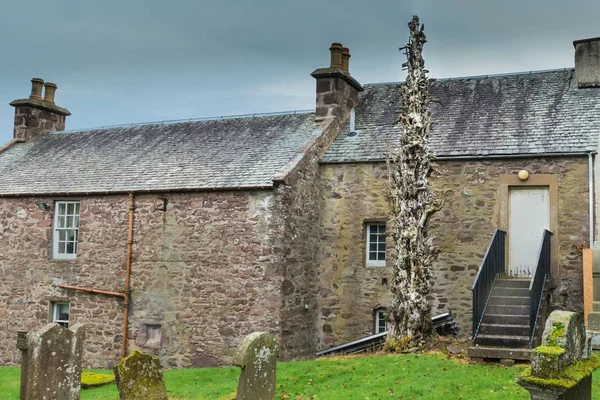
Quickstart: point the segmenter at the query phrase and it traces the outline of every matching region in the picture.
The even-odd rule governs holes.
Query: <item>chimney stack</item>
[[[13,133],[15,139],[22,141],[31,141],[43,134],[54,131],[60,131],[65,129],[65,119],[71,113],[66,109],[55,105],[54,98],[57,87],[55,84],[48,82],[44,84],[44,80],[33,77],[30,98],[15,100],[9,104],[15,108],[14,130]],[[42,87],[46,90],[42,99]]]
[[[600,37],[594,38],[574,41],[573,44],[575,48],[575,75],[579,88],[596,88],[600,87]]]
[[[350,110],[358,103],[358,92],[364,90],[360,83],[350,76],[349,71],[349,67],[350,51],[339,43],[332,43],[330,49],[330,67],[318,69],[311,74],[317,81],[316,89],[317,93],[316,106],[316,121],[319,122],[336,118],[341,122],[345,122],[349,116]]]

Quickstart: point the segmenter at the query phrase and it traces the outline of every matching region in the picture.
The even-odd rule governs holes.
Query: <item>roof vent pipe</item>
[[[355,132],[355,108],[353,107],[350,111],[350,132]]]

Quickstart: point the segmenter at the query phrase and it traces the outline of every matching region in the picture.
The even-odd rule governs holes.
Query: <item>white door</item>
[[[509,242],[509,275],[525,277],[531,277],[536,268],[538,253],[542,240],[544,229],[550,229],[550,206],[549,189],[545,187],[533,187],[531,188],[518,188],[510,189],[509,222],[508,238]]]

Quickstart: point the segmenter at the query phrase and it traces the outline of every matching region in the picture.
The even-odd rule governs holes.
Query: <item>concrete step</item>
[[[492,296],[490,296],[488,304],[491,305],[517,305],[528,306],[530,303],[530,297],[512,296],[494,296],[492,292]]]
[[[483,318],[482,323],[491,324],[502,324],[521,325],[525,325],[529,326],[529,314],[525,315],[517,315],[495,314],[487,312],[486,313]]]
[[[528,289],[531,282],[531,279],[515,278],[502,278],[496,280],[495,287],[499,287],[522,288],[526,288]]]
[[[488,305],[485,312],[491,314],[517,315],[525,316],[529,316],[529,311],[530,307],[523,305]]]
[[[486,323],[482,323],[480,327],[479,334],[503,335],[514,336],[529,336],[530,332],[530,328],[529,324],[525,324],[521,325],[517,324],[512,324],[500,323],[496,324]]]
[[[530,341],[530,336],[512,335],[506,335],[484,334],[478,334],[475,340],[475,345],[486,346],[511,347],[515,347],[520,348],[529,347]]]
[[[468,347],[468,355],[470,358],[485,359],[508,359],[530,361],[531,357],[531,350],[528,348],[508,348],[496,347],[476,346]]]
[[[527,288],[500,287],[494,287],[491,292],[491,296],[502,296],[529,297],[529,289]]]

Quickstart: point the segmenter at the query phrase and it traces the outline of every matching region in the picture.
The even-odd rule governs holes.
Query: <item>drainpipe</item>
[[[127,347],[128,316],[131,293],[130,287],[131,265],[132,255],[133,233],[134,202],[134,197],[133,193],[129,193],[129,212],[128,235],[127,245],[126,266],[125,284],[124,295],[123,328],[121,354],[122,359],[126,357]]]
[[[593,164],[594,160],[593,157],[593,153],[588,153],[589,165],[589,218],[589,242],[590,240],[589,248],[592,249],[594,245],[594,206],[595,202],[594,187],[594,175]]]

